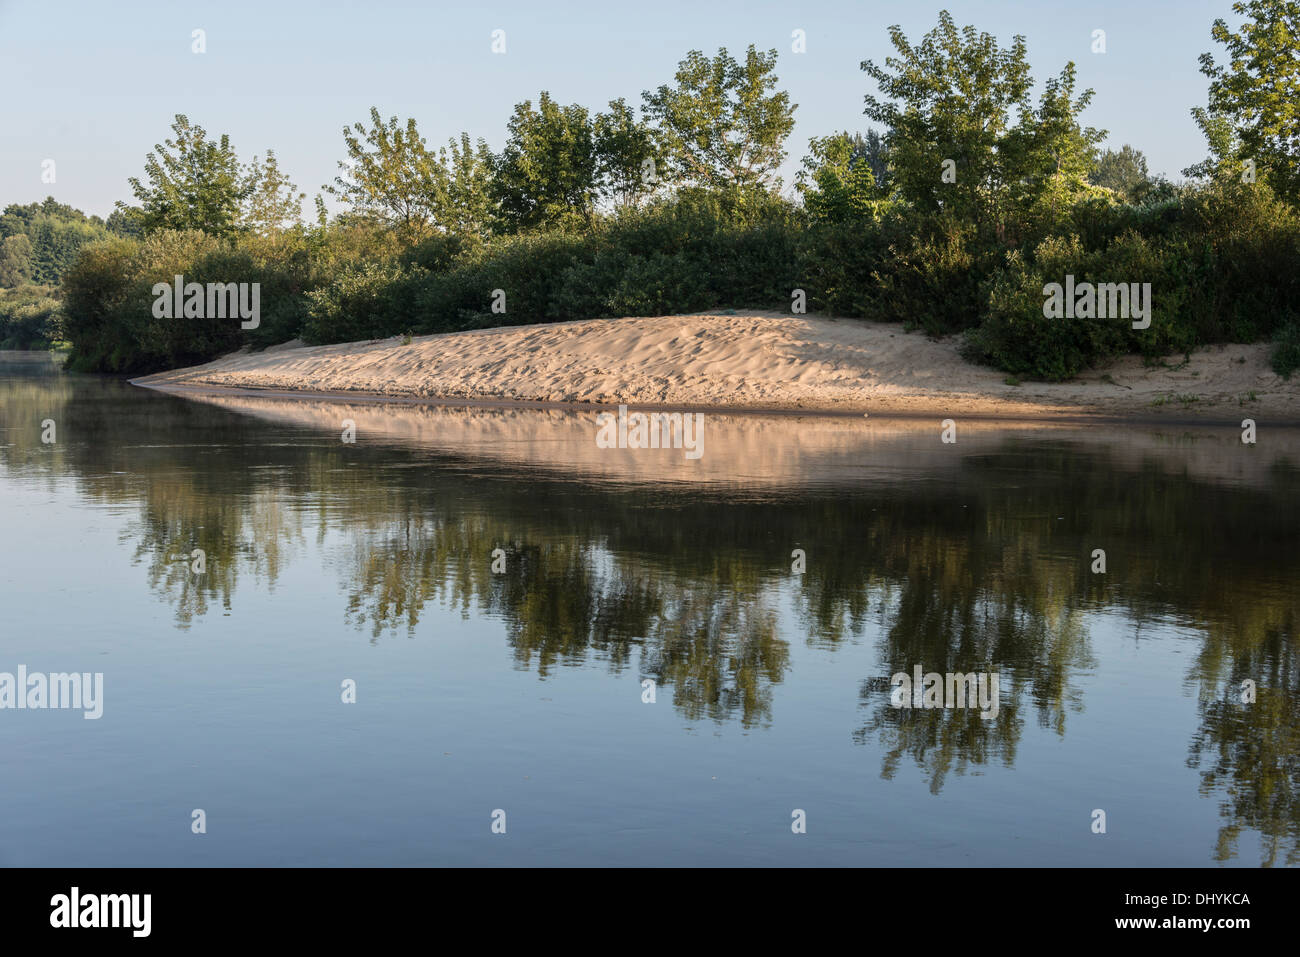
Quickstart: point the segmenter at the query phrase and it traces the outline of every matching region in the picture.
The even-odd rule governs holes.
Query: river
[[[939,421],[705,414],[699,458],[671,449],[599,448],[594,413],[159,393],[114,378],[66,375],[38,356],[0,353],[0,493],[4,528],[0,673],[102,675],[101,713],[36,706],[0,708],[0,865],[1242,865],[1300,863],[1300,434],[1261,422],[1253,445],[1234,426],[956,422],[955,442],[943,442]],[[917,672],[996,677],[997,707],[935,706],[894,689]]]

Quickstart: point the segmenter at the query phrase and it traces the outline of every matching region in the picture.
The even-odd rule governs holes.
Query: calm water
[[[1300,437],[1262,424],[1257,445],[1242,445],[1236,428],[1035,429],[960,423],[956,445],[940,444],[938,423],[709,416],[699,461],[672,450],[597,450],[593,415],[172,396],[11,358],[0,362],[0,498],[2,513],[0,672],[103,672],[103,717],[94,722],[71,710],[0,710],[0,865],[832,864],[837,865],[1283,865],[1300,860]],[[927,672],[997,672],[1001,690],[996,718],[968,709],[893,708],[889,678],[919,665]],[[192,810],[206,811],[207,834],[191,833]],[[806,811],[806,834],[791,833],[793,810]],[[492,834],[493,810],[506,811],[506,834]],[[1106,811],[1106,834],[1092,833],[1094,808]],[[1090,571],[1096,548],[1106,550],[1106,574]],[[205,550],[205,574],[191,572],[192,550]],[[356,443],[341,441],[344,418],[356,423]],[[1255,703],[1240,701],[1244,680],[1256,682]],[[55,420],[55,442],[41,443],[44,419]],[[356,682],[356,703],[340,700],[347,679]]]

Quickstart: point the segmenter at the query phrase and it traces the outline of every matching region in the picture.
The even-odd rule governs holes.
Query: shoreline
[[[230,395],[466,407],[599,411],[617,408],[750,415],[914,419],[953,418],[1032,422],[1145,422],[1167,424],[1239,424],[1243,418],[1267,419],[1271,424],[1300,424],[1300,386],[1288,383],[1268,368],[1268,344],[1210,346],[1176,365],[1146,366],[1130,355],[1064,383],[1016,382],[998,370],[972,364],[960,356],[956,339],[932,340],[894,324],[750,311],[681,316],[593,320],[491,329],[310,347],[294,341],[256,353],[245,349],[203,365],[132,378],[131,384],[179,395]]]
[[[414,396],[354,391],[325,391],[306,389],[276,389],[247,386],[224,386],[185,383],[149,382],[143,377],[128,380],[130,385],[179,397],[244,398],[291,402],[305,400],[383,406],[409,406],[436,409],[528,410],[575,413],[614,411],[624,406],[628,411],[702,413],[724,416],[794,418],[867,419],[891,422],[930,422],[943,412],[922,410],[866,412],[844,409],[710,405],[628,403],[591,403],[482,397]],[[1231,414],[1216,418],[1209,414],[1198,416],[1133,412],[1127,413],[1091,411],[1082,408],[1054,413],[1040,411],[1035,414],[1001,411],[961,412],[961,421],[1026,425],[1122,425],[1207,427],[1239,425],[1239,419]],[[1269,416],[1270,425],[1287,428],[1300,428],[1300,415]]]

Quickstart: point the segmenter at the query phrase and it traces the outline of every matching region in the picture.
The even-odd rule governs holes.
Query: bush
[[[1271,365],[1276,373],[1286,379],[1290,378],[1291,374],[1300,368],[1300,320],[1294,320],[1280,329],[1275,339],[1275,345],[1271,355]]]
[[[139,241],[117,238],[88,246],[64,278],[65,331],[73,346],[68,365],[76,370],[124,373],[141,373],[205,362],[248,344],[270,344],[297,336],[306,317],[301,250],[280,250],[284,258],[269,257],[267,249],[220,240],[199,231],[158,231]],[[238,316],[155,317],[155,284],[171,285],[178,274],[188,283],[255,283],[259,285],[259,327],[244,331]]]
[[[1005,371],[1021,376],[1051,380],[1068,379],[1087,367],[1124,352],[1137,352],[1153,357],[1196,344],[1189,328],[1181,319],[1187,288],[1187,251],[1182,245],[1153,243],[1131,231],[1119,237],[1107,249],[1089,253],[1077,236],[1050,238],[1039,244],[1028,261],[1019,251],[1008,254],[1006,267],[991,281],[985,320],[968,337],[969,352]],[[1050,283],[1065,284],[1067,275],[1073,275],[1075,283],[1151,283],[1149,329],[1133,330],[1132,318],[1115,316],[1101,317],[1050,318],[1045,315],[1046,288]]]
[[[412,327],[413,293],[411,279],[424,272],[419,266],[404,266],[396,262],[368,263],[349,269],[328,285],[307,294],[309,305],[302,336],[309,343],[378,339],[398,334]]]
[[[445,272],[466,259],[470,254],[480,252],[482,248],[482,242],[476,237],[470,238],[447,234],[437,234],[400,253],[400,262],[405,265],[416,265],[430,272]]]
[[[978,240],[974,226],[946,217],[919,219],[909,216],[894,216],[882,221],[883,237],[889,248],[870,275],[875,285],[865,315],[872,319],[903,322],[908,328],[922,328],[928,335],[941,336],[965,330],[979,323],[986,302],[985,285],[1002,264],[1004,253],[995,243]]]
[[[539,232],[482,239],[440,235],[403,250],[390,232],[364,220],[345,219],[324,227],[218,241],[199,232],[154,234],[142,240],[112,239],[85,246],[64,280],[64,325],[73,344],[72,368],[136,373],[207,360],[244,345],[262,347],[297,337],[324,343],[446,332],[497,325],[692,312],[724,306],[790,309],[792,290],[803,289],[811,311],[903,323],[936,336],[966,332],[969,353],[1020,378],[1063,379],[1118,354],[1135,352],[1152,358],[1210,343],[1279,337],[1278,354],[1285,357],[1300,295],[1300,218],[1264,187],[1224,181],[1196,188],[1157,184],[1132,206],[1099,189],[1049,211],[1019,233],[1012,226],[980,228],[946,214],[919,214],[898,200],[878,200],[832,219],[816,218],[772,194],[693,191],[602,217],[585,232]],[[262,324],[250,331],[229,320],[153,319],[151,287],[178,274],[190,281],[261,282]],[[1069,274],[1080,282],[1152,283],[1151,327],[1133,331],[1129,318],[1046,319],[1043,288]],[[505,312],[493,312],[494,290],[504,292]]]
[[[1187,318],[1198,342],[1250,342],[1270,338],[1293,314],[1294,303],[1300,298],[1300,218],[1263,184],[1243,184],[1231,179],[1189,194],[1184,201],[1185,231],[1192,248],[1198,250],[1201,269],[1198,310]]]
[[[116,372],[129,370],[134,364],[136,349],[131,315],[121,308],[134,275],[133,262],[138,246],[136,241],[124,238],[112,238],[85,246],[62,280],[65,313],[64,326],[66,338],[74,344],[66,364],[71,370]]]
[[[311,294],[305,337],[313,344],[385,337],[408,331],[428,334],[491,326],[697,311],[722,304],[778,307],[789,304],[792,289],[800,287],[797,221],[788,206],[719,199],[689,193],[682,201],[622,212],[587,233],[555,232],[498,237],[490,246],[463,248],[443,236],[426,242],[386,264],[372,263],[348,270]],[[492,312],[495,289],[504,292],[505,313]]]
[[[0,349],[47,349],[62,337],[62,317],[61,306],[53,287],[28,284],[12,289],[0,289]]]

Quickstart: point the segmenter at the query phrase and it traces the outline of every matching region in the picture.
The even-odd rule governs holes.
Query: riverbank
[[[1063,383],[1017,382],[998,371],[962,359],[957,338],[936,341],[896,325],[745,310],[733,313],[585,321],[488,329],[432,336],[309,347],[295,341],[260,352],[241,351],[207,364],[143,377],[135,383],[174,390],[209,387],[417,399],[460,399],[572,405],[581,404],[910,415],[930,414],[1017,417],[1093,416],[1230,420],[1246,416],[1300,422],[1300,388],[1271,371],[1266,344],[1214,346],[1151,367],[1131,356]]]

